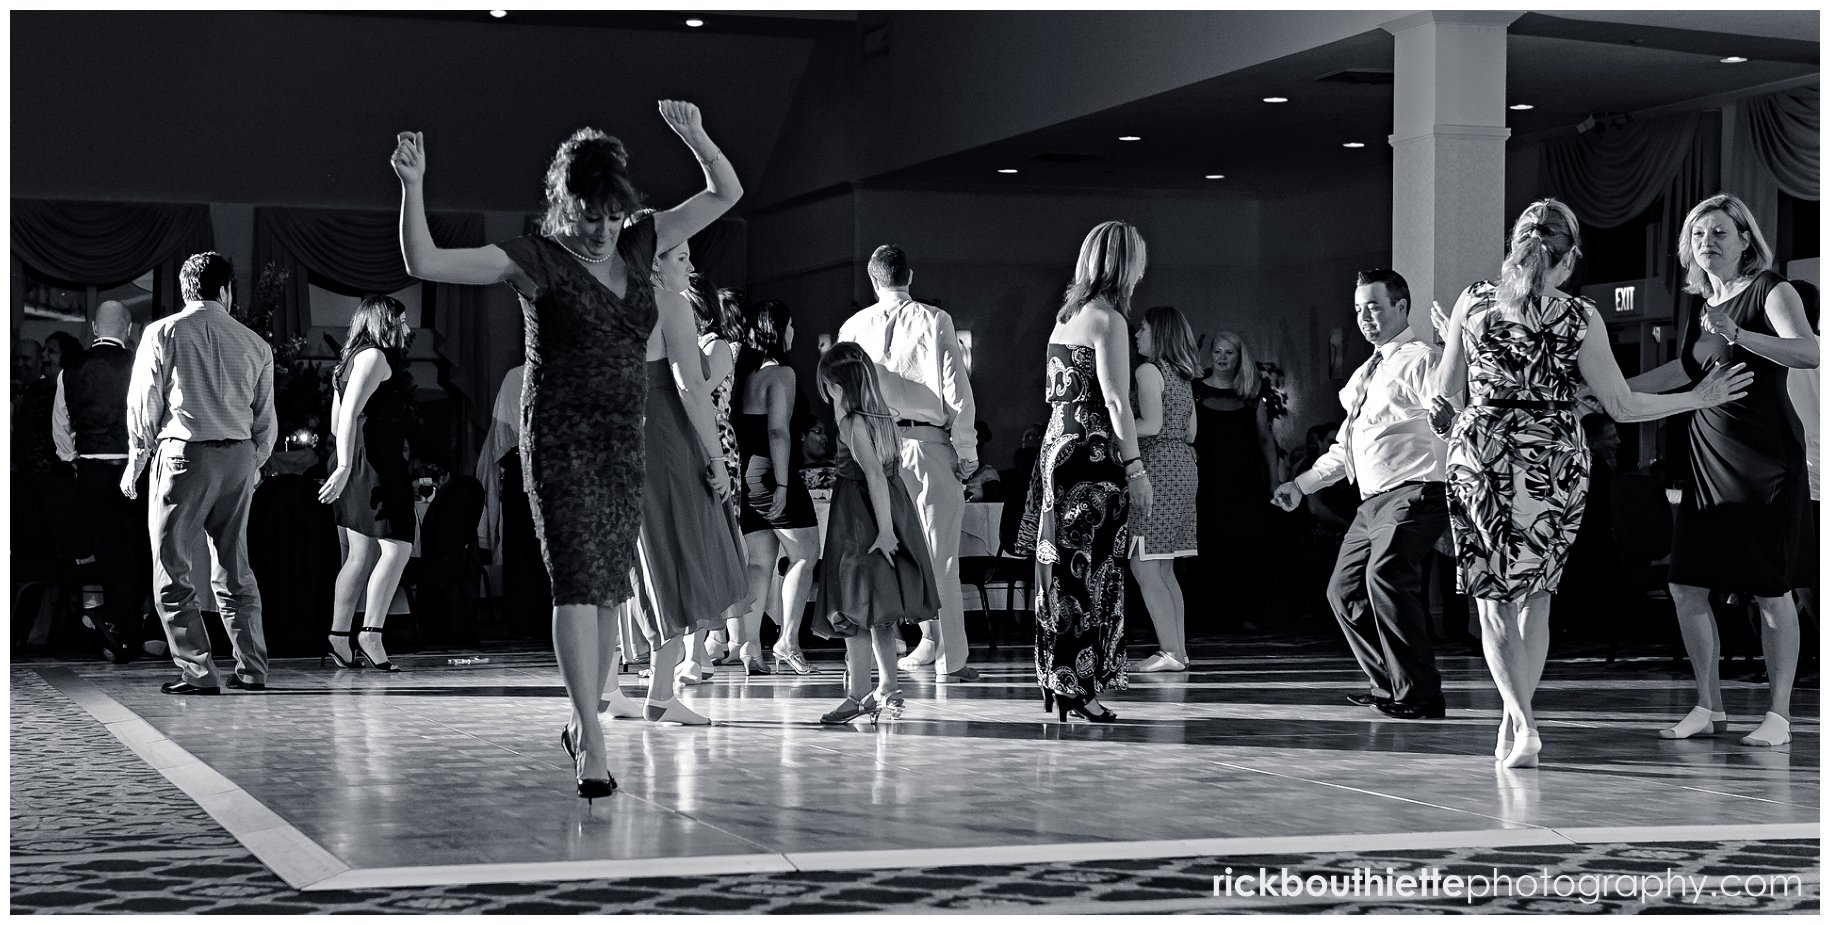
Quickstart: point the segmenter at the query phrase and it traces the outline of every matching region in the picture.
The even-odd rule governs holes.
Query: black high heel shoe
[[[373,669],[388,673],[401,672],[400,668],[394,665],[391,660],[378,662],[360,644],[359,638],[357,648],[360,652],[361,657],[366,660]],[[361,633],[372,633],[379,634],[383,633],[383,628],[376,626],[365,626],[360,629]]]
[[[1042,690],[1044,707],[1044,713],[1054,710],[1055,694],[1051,689],[1045,688]]]
[[[347,660],[337,653],[333,645],[325,655],[320,656],[320,668],[325,667],[325,662],[327,658],[336,662],[340,669],[360,669],[362,666],[360,658],[352,647],[351,657]],[[330,631],[328,636],[350,638],[354,635],[348,631],[341,632]]]
[[[604,778],[587,778],[583,776],[583,753],[574,753],[575,765],[578,775],[576,779],[576,793],[579,798],[587,799],[588,805],[593,804],[596,798],[609,798],[617,789],[616,780],[607,774]],[[573,750],[568,731],[562,731],[562,744],[566,745],[569,752]]]
[[[561,746],[568,752],[569,757],[576,763],[578,758],[576,749],[570,737],[570,724],[563,728],[559,737]]]
[[[1091,713],[1086,709],[1087,699],[1058,696],[1055,701],[1059,717],[1062,722],[1066,722],[1068,713],[1072,712],[1093,723],[1114,723],[1118,718],[1117,714],[1108,710],[1097,714]]]

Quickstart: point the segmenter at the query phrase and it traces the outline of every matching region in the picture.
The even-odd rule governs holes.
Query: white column
[[[1428,336],[1430,301],[1439,300],[1447,310],[1461,289],[1478,279],[1495,277],[1503,255],[1508,216],[1504,215],[1505,178],[1507,26],[1521,14],[1514,12],[1463,12],[1433,11],[1411,15],[1384,25],[1394,36],[1393,172],[1392,240],[1393,268],[1406,277],[1412,291],[1411,322],[1419,336]]]

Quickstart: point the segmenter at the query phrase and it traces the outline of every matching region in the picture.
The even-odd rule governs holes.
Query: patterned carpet
[[[336,892],[299,892],[283,884],[193,803],[29,667],[11,671],[12,912],[98,914],[123,913],[833,913],[980,910],[1007,912],[1589,912],[1817,912],[1820,844],[1814,840],[1537,846],[1526,848],[1380,851],[1250,857],[1157,859],[843,872],[801,872],[554,883],[491,884]],[[1260,869],[1349,877],[1355,868],[1404,873],[1434,867],[1446,875],[1512,874],[1659,876],[1670,869],[1690,875],[1798,874],[1805,887],[1793,896],[1704,896],[1700,900],[1606,896],[1598,899],[1529,895],[1423,900],[1214,896],[1216,875]]]

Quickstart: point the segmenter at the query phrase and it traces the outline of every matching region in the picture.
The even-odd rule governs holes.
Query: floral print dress
[[[1468,290],[1473,300],[1462,333],[1467,358],[1469,406],[1458,415],[1449,434],[1448,476],[1450,520],[1456,546],[1459,586],[1464,593],[1482,599],[1516,601],[1534,593],[1556,591],[1586,503],[1590,462],[1574,403],[1580,375],[1576,361],[1592,303],[1580,298],[1529,298],[1513,317],[1498,304],[1494,284],[1481,281]]]
[[[1018,552],[1036,557],[1036,664],[1038,685],[1061,696],[1086,699],[1112,687],[1128,687],[1124,650],[1129,498],[1126,478],[1096,373],[1093,347],[1050,343],[1047,352],[1046,397],[1052,411],[1018,539]]]

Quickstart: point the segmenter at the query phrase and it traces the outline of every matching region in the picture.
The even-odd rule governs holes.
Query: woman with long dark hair
[[[412,333],[404,304],[389,295],[366,297],[354,313],[334,376],[332,443],[335,465],[320,488],[319,501],[330,505],[346,551],[335,585],[328,653],[319,660],[333,659],[340,668],[360,669],[362,661],[383,672],[398,671],[385,652],[382,630],[399,581],[411,554],[416,528],[413,486],[408,466],[407,433],[412,401],[406,354]],[[364,624],[352,647],[352,628],[356,609],[366,600]]]
[[[1790,742],[1790,700],[1800,645],[1798,615],[1790,591],[1803,585],[1814,564],[1800,555],[1811,527],[1804,439],[1786,390],[1787,370],[1816,368],[1820,350],[1797,290],[1774,270],[1775,258],[1746,204],[1732,195],[1718,194],[1699,203],[1687,214],[1678,243],[1679,262],[1686,268],[1686,290],[1701,298],[1685,327],[1678,358],[1632,381],[1633,388],[1661,392],[1685,385],[1713,367],[1732,362],[1752,370],[1754,380],[1745,398],[1692,415],[1688,427],[1687,479],[1678,509],[1669,573],[1670,591],[1697,685],[1698,703],[1679,723],[1659,733],[1669,740],[1725,731],[1727,718],[1719,680],[1720,643],[1709,598],[1711,590],[1751,595],[1761,616],[1761,639],[1769,687],[1769,706],[1758,728],[1740,740],[1745,746],[1776,747]]]
[[[509,283],[521,298],[527,352],[522,449],[536,529],[554,589],[554,647],[570,702],[579,797],[594,799],[614,792],[597,708],[617,655],[616,609],[630,598],[635,540],[641,524],[644,475],[642,432],[647,385],[646,349],[657,318],[651,275],[655,255],[676,246],[723,214],[742,194],[735,171],[703,130],[699,109],[688,102],[661,101],[660,114],[687,145],[703,169],[707,188],[677,206],[625,225],[624,219],[639,206],[622,142],[596,129],[580,129],[561,145],[546,174],[546,211],[539,234],[476,248],[441,248],[432,241],[424,206],[425,149],[419,133],[400,133],[391,163],[402,182],[401,239],[407,270],[417,278],[467,284]]]
[[[794,339],[793,321],[787,304],[770,299],[750,306],[746,314],[744,347],[737,362],[735,422],[744,476],[741,521],[748,552],[751,606],[744,618],[742,656],[747,673],[761,673],[760,626],[777,561],[785,556],[790,563],[781,583],[778,617],[783,632],[772,650],[777,671],[791,671],[802,675],[818,673],[801,652],[799,634],[821,544],[813,502],[796,469],[791,446],[793,409],[797,388],[795,371],[784,362]]]
[[[1560,291],[1574,271],[1581,247],[1578,220],[1565,204],[1548,198],[1531,204],[1514,223],[1498,282],[1476,282],[1461,294],[1447,324],[1444,355],[1438,368],[1431,423],[1448,438],[1448,496],[1461,590],[1476,600],[1486,661],[1504,705],[1494,757],[1508,768],[1535,767],[1542,747],[1531,704],[1543,672],[1549,645],[1549,606],[1580,523],[1588,488],[1589,454],[1578,423],[1576,394],[1585,382],[1615,421],[1642,421],[1714,406],[1740,396],[1751,376],[1738,367],[1714,369],[1692,391],[1666,396],[1635,394],[1627,388],[1608,344],[1606,329],[1592,302]]]
[[[1152,511],[1152,484],[1141,455],[1127,387],[1127,326],[1131,296],[1146,267],[1146,245],[1134,226],[1112,220],[1093,227],[1082,243],[1072,280],[1048,341],[1045,382],[1051,414],[1018,540],[1020,554],[1033,551],[1037,565],[1035,670],[1046,710],[1054,706],[1063,722],[1070,711],[1092,722],[1112,722],[1118,717],[1098,702],[1102,692],[1126,688],[1124,604],[1130,517],[1147,521]]]
[[[735,360],[741,348],[743,333],[742,290],[715,288],[703,274],[692,273],[686,295],[692,307],[716,421],[721,455],[730,482],[741,493],[741,460],[731,413],[731,399],[735,376]],[[728,616],[724,627],[711,629],[702,650],[706,665],[723,664],[739,650],[742,642],[742,611]]]

